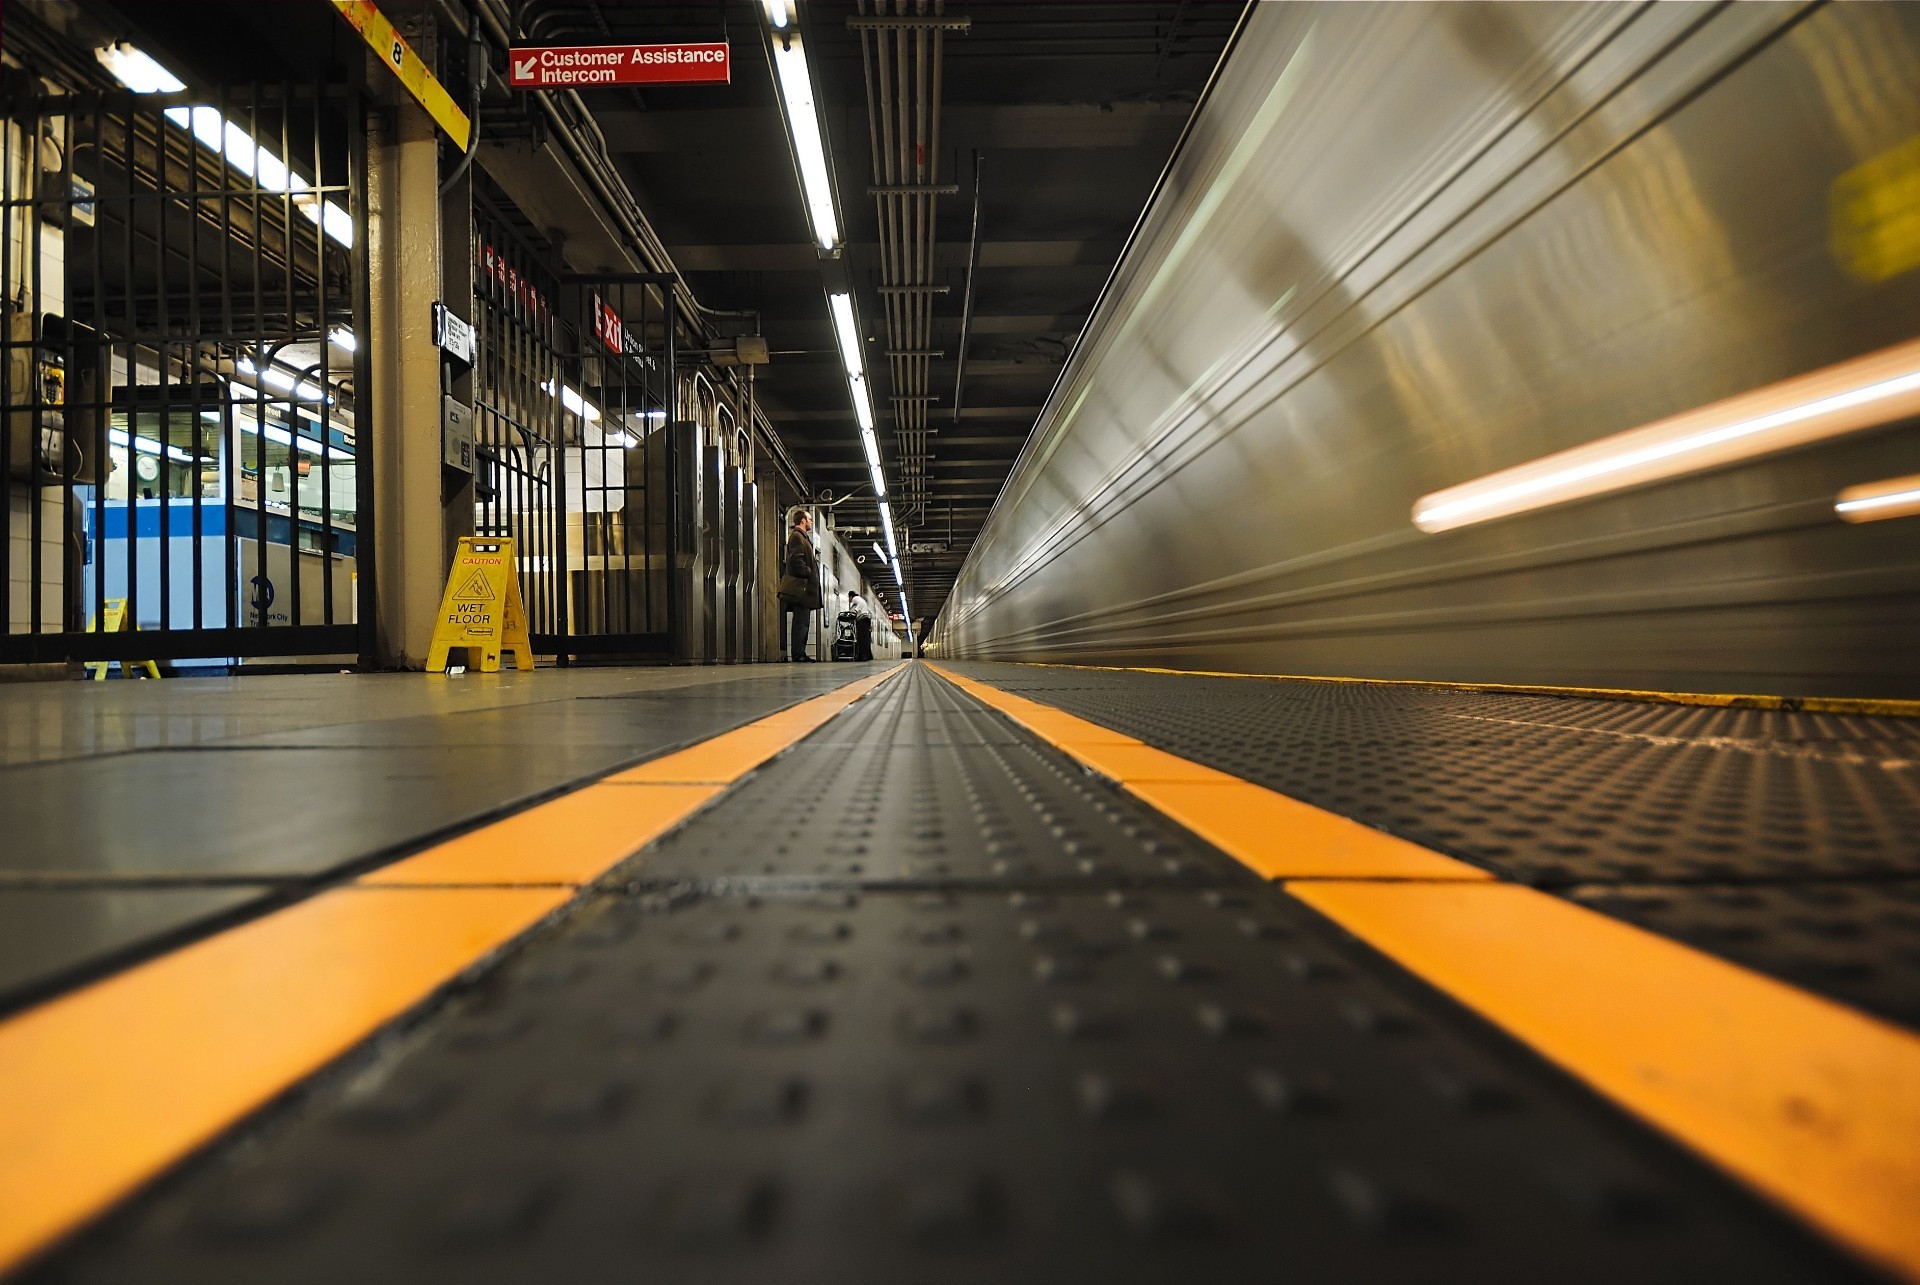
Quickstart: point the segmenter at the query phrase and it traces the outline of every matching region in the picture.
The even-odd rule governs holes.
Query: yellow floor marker
[[[534,662],[512,538],[461,537],[449,574],[425,668],[431,672],[445,672],[451,648],[464,648],[468,668],[485,673],[499,672],[503,653],[512,653],[518,670],[533,670]]]

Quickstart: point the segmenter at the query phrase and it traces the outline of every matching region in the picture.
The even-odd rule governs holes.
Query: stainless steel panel
[[[1418,496],[1915,336],[1920,272],[1869,282],[1848,274],[1830,243],[1830,189],[1843,172],[1920,134],[1920,7],[1729,5],[1259,5],[1224,64],[941,615],[936,636],[944,654],[1331,675],[1920,697],[1920,526],[1911,520],[1850,527],[1833,518],[1833,497],[1845,485],[1920,470],[1920,437],[1909,422],[1757,461],[1440,535],[1421,535],[1408,517]]]

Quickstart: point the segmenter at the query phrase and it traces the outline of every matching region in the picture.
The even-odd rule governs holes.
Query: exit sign
[[[730,47],[725,41],[663,44],[572,46],[510,49],[509,85],[521,89],[565,88],[599,86],[677,84],[721,84],[730,83]]]

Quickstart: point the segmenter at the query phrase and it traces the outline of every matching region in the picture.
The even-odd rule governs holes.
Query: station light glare
[[[860,336],[851,296],[848,292],[836,292],[829,295],[829,307],[836,338],[849,384],[849,391],[858,422],[863,431],[871,430],[873,423],[871,402],[867,387]],[[870,453],[870,463],[875,457]]]
[[[870,432],[874,426],[874,419],[870,395],[864,376],[855,376],[849,380],[850,395],[854,408],[858,425],[863,431]]]
[[[235,369],[238,373],[253,379],[260,383],[289,393],[299,399],[317,402],[324,401],[330,404],[336,401],[317,383],[310,380],[298,380],[278,367],[270,365],[264,368],[257,367],[250,359],[242,358],[236,362]]]
[[[263,437],[268,441],[284,446],[295,448],[308,455],[338,458],[351,458],[352,452],[323,444],[303,434],[295,434],[271,424],[262,427],[252,416],[235,416],[235,426],[244,434]]]
[[[823,137],[818,116],[813,84],[801,36],[797,31],[786,29],[773,41],[773,60],[816,245],[822,250],[831,252],[839,248],[840,238]]]
[[[788,0],[766,0],[765,5],[769,21],[776,30],[783,30],[787,28],[791,20],[791,10]]]
[[[588,423],[597,423],[601,418],[601,411],[589,402],[578,392],[570,387],[550,380],[542,384],[542,390],[550,396],[558,396],[564,408],[583,417]]]
[[[834,292],[829,297],[830,310],[845,370],[850,379],[864,377],[864,367],[861,344],[850,294],[846,292]]]
[[[102,66],[126,87],[137,93],[171,93],[183,91],[187,86],[145,52],[125,41],[95,49],[95,56]]]
[[[158,456],[164,453],[169,460],[182,463],[194,463],[194,457],[179,447],[169,444],[164,446],[156,440],[144,437],[131,437],[124,429],[110,428],[108,432],[109,441],[115,446],[125,449],[130,445],[139,453]]]
[[[294,207],[328,237],[348,248],[353,244],[353,220],[347,211],[336,203],[317,198],[310,183],[291,171],[280,157],[257,143],[241,126],[225,119],[215,107],[170,107],[163,112],[166,119],[189,132],[204,146],[222,157],[233,167],[268,193],[290,195]],[[123,42],[95,49],[96,59],[125,87],[137,93],[175,93],[187,86],[143,51]]]
[[[1914,340],[1423,496],[1414,504],[1413,521],[1422,532],[1439,532],[1678,476],[1824,440],[1920,413],[1920,340]]]
[[[357,352],[357,336],[351,331],[343,327],[332,330],[328,337],[331,344],[350,354]]]
[[[1849,487],[1840,493],[1835,505],[1836,514],[1849,523],[1864,523],[1920,514],[1920,474],[1913,474]]]

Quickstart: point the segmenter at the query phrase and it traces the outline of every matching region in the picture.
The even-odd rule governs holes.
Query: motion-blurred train
[[[935,654],[1254,672],[1796,694],[1920,697],[1920,98],[1920,6],[1905,4],[1252,4],[1073,354],[935,629]]]

